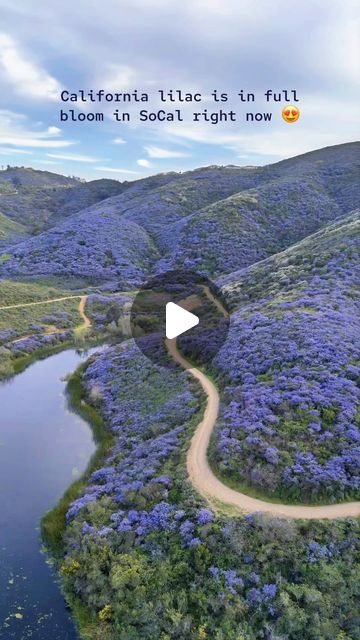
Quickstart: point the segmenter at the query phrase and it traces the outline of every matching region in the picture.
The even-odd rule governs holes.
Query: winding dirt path
[[[88,329],[91,325],[90,318],[86,315],[85,308],[88,296],[86,295],[79,294],[75,295],[66,296],[55,298],[36,301],[25,303],[21,303],[10,305],[4,306],[0,306],[0,311],[3,310],[13,309],[27,307],[36,306],[44,304],[49,304],[66,300],[76,299],[80,299],[79,302],[78,311],[83,321],[83,324],[76,328],[79,329]],[[24,336],[13,341],[13,342],[17,342],[31,336]],[[59,330],[52,332],[46,335],[51,335],[59,332]]]
[[[200,383],[207,397],[207,403],[203,418],[197,427],[192,439],[187,455],[187,469],[190,480],[199,493],[203,495],[216,509],[216,503],[229,507],[235,512],[242,513],[264,512],[276,516],[294,519],[333,519],[341,517],[355,517],[360,516],[360,502],[350,502],[320,506],[313,506],[291,505],[274,503],[251,497],[235,490],[222,483],[213,473],[208,463],[207,454],[210,438],[218,416],[220,399],[218,391],[210,379],[198,369],[193,367],[178,351],[175,338],[174,340],[167,340],[167,347],[171,356],[181,367],[187,369],[192,376]]]
[[[207,454],[210,438],[218,416],[220,399],[216,387],[208,377],[198,369],[193,367],[179,352],[175,340],[167,340],[167,347],[171,356],[182,368],[187,369],[192,376],[200,383],[207,397],[207,403],[203,418],[197,427],[192,439],[187,456],[187,467],[189,478],[196,489],[211,503],[216,507],[216,503],[231,507],[235,512],[242,513],[264,512],[276,516],[296,519],[333,519],[341,517],[360,517],[360,502],[350,502],[331,505],[317,506],[288,505],[268,502],[254,498],[232,489],[223,483],[214,475],[208,463]],[[5,306],[0,306],[0,310],[10,309],[57,302],[64,300],[80,298],[78,310],[83,322],[83,328],[91,327],[91,322],[85,311],[87,295],[71,295],[52,299]],[[215,299],[209,290],[204,286],[205,293],[218,307],[223,313],[227,313],[221,303]]]
[[[87,295],[82,295],[84,296],[81,296],[78,309],[79,313],[83,320],[84,324],[83,323],[83,328],[86,329],[90,327],[91,326],[91,322],[89,318],[86,314],[85,311],[85,307],[87,299]]]

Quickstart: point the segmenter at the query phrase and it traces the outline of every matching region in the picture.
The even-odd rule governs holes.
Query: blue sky
[[[46,0],[0,0],[0,165],[17,164],[93,179],[104,177],[129,180],[164,171],[189,169],[210,164],[264,164],[321,147],[358,139],[359,99],[357,79],[359,75],[358,0],[311,0],[295,3],[273,0],[129,0],[103,0],[99,2],[64,0],[56,5]],[[109,112],[102,124],[58,123],[60,89],[75,91],[81,88],[122,92],[137,89],[154,94],[158,88],[200,91],[206,98],[215,88],[235,95],[241,89],[261,95],[268,89],[297,89],[300,100],[301,117],[296,124],[285,124],[281,118],[281,104],[270,105],[274,115],[271,123],[247,124],[243,121],[216,126],[191,122],[190,111],[199,110],[196,105],[184,107],[186,123],[134,124],[115,123],[110,117],[113,107],[105,107]],[[157,109],[157,101],[129,107],[132,113],[142,108]],[[227,110],[240,104],[230,103],[221,106]],[[261,111],[263,106],[260,100],[255,109]],[[202,107],[216,108],[207,101]],[[82,112],[90,106],[77,105]]]

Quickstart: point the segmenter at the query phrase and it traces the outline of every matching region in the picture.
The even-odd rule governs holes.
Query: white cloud
[[[49,126],[47,130],[50,135],[57,135],[61,133],[61,129],[57,127],[53,126]]]
[[[24,115],[5,110],[0,110],[0,144],[18,147],[49,148],[57,148],[68,147],[76,143],[73,141],[60,139],[58,127],[49,127],[45,130],[31,129],[28,126],[27,119]]]
[[[106,167],[100,166],[102,167],[95,167],[95,170],[105,172],[115,173],[124,174],[139,175],[140,172],[131,170],[124,169],[122,168]]]
[[[113,144],[122,145],[122,144],[126,144],[126,141],[122,138],[118,137],[112,140]]]
[[[134,84],[136,76],[135,69],[126,65],[116,64],[112,64],[108,66],[107,74],[99,80],[99,84],[105,91],[114,92],[120,92],[129,88]]]
[[[162,148],[154,146],[146,146],[145,149],[151,158],[164,159],[174,158],[187,157],[190,155],[183,152],[172,150]]]
[[[5,33],[0,33],[0,77],[3,77],[7,83],[13,86],[16,93],[32,98],[54,100],[58,100],[61,86],[57,80],[35,62],[29,59],[29,54],[21,50],[15,40],[9,35]]]
[[[339,144],[357,139],[358,125],[357,113],[349,102],[334,99],[330,101],[321,97],[317,98],[310,95],[304,95],[300,105],[300,120],[294,124],[287,124],[282,121],[279,107],[272,105],[268,110],[273,112],[273,118],[271,124],[264,124],[261,130],[257,127],[246,127],[242,122],[235,127],[229,123],[215,127],[205,123],[173,124],[166,125],[166,131],[169,135],[197,143],[222,146],[237,154],[255,155],[262,156],[266,159],[286,158],[326,146]]]
[[[333,81],[335,77],[357,86],[360,70],[360,52],[358,0],[352,4],[352,0],[343,0],[343,6],[334,20],[320,22],[317,28],[317,38],[310,39],[304,52],[306,58],[308,62],[318,74]],[[351,2],[354,13],[349,12]],[[326,46],[328,47],[328,56],[324,50]]]
[[[47,140],[39,138],[24,137],[18,136],[3,136],[0,132],[0,144],[7,144],[17,146],[27,146],[37,148],[61,148],[70,146],[75,143],[68,141],[60,141]]]
[[[1,155],[5,155],[22,154],[31,155],[34,153],[33,152],[28,150],[22,149],[17,149],[6,147],[0,147],[0,153]]]
[[[152,165],[149,160],[143,159],[139,159],[138,161],[137,159],[137,164],[142,167],[147,168],[151,168],[152,166]]]
[[[0,0],[2,10],[1,29],[15,38],[25,49],[26,57],[14,40],[1,41],[3,51],[14,51],[38,70],[43,65],[56,77],[66,80],[70,89],[90,88],[121,92],[136,89],[147,91],[153,96],[150,103],[103,103],[100,109],[110,113],[117,107],[136,114],[141,107],[156,110],[158,106],[157,89],[181,89],[185,91],[199,91],[206,97],[216,88],[234,95],[242,88],[260,94],[267,89],[297,88],[301,101],[301,117],[297,125],[285,125],[277,112],[277,122],[248,124],[240,121],[232,126],[210,126],[191,122],[191,110],[202,110],[205,105],[181,104],[186,120],[178,126],[174,124],[137,123],[135,116],[129,126],[106,122],[106,128],[91,129],[92,153],[102,155],[113,154],[113,164],[126,164],[126,160],[115,159],[123,141],[115,136],[123,134],[129,146],[150,145],[135,158],[160,160],[164,170],[217,162],[236,162],[239,155],[248,154],[250,162],[267,162],[318,147],[352,140],[358,136],[358,127],[352,120],[359,110],[354,83],[359,59],[356,55],[358,0],[333,0],[325,4],[324,0],[300,3],[293,12],[284,5],[263,0],[184,0],[180,3],[170,3],[166,0],[123,0],[122,12],[117,10],[116,0],[106,0],[100,5],[79,0],[75,12],[73,0],[63,0],[57,7],[56,16],[49,0],[38,0],[36,13],[28,0]],[[46,137],[26,130],[26,146],[68,146],[71,142],[62,140],[65,133]],[[0,101],[15,103],[8,78],[2,69],[4,53],[0,51]],[[38,118],[47,123],[56,122],[52,109],[56,102],[39,102]],[[19,145],[22,137],[10,126],[6,137]],[[85,140],[89,129],[78,125],[76,135]],[[81,103],[81,110],[95,109],[96,103]],[[96,163],[82,166],[93,176]],[[160,105],[167,110],[179,107],[177,102]],[[229,108],[229,104],[212,106],[206,103],[208,109]],[[106,170],[112,173],[125,172],[109,166]],[[313,107],[319,97],[319,109]],[[97,164],[112,164],[103,160]]]
[[[101,159],[97,157],[87,155],[73,154],[63,154],[51,153],[47,153],[46,155],[51,158],[55,158],[57,159],[70,161],[81,162],[99,162]]]

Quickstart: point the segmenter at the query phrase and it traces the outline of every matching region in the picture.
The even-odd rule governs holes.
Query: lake
[[[0,384],[0,638],[20,640],[31,638],[38,640],[75,640],[78,636],[58,585],[56,575],[46,555],[41,551],[40,522],[42,515],[54,506],[67,488],[84,471],[95,448],[90,427],[86,422],[69,410],[65,392],[66,383],[63,377],[75,370],[89,355],[68,350],[37,362],[9,381]]]

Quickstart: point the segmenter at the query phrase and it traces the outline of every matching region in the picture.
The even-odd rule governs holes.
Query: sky
[[[130,180],[165,171],[181,171],[212,164],[262,165],[322,147],[359,139],[359,118],[359,6],[357,0],[312,0],[295,3],[273,0],[104,0],[63,0],[55,5],[47,0],[0,0],[0,166],[22,165],[88,179],[108,178]],[[150,94],[150,103],[113,104],[61,103],[61,91],[77,92],[81,89],[122,93],[136,90]],[[264,93],[268,90],[296,89],[300,116],[296,123],[286,124],[280,114],[285,101],[265,103]],[[137,122],[140,108],[156,112],[159,108],[169,111],[180,108],[185,122]],[[237,111],[238,121],[218,124],[192,121],[192,111],[215,110]],[[160,103],[157,89],[202,93],[202,104]],[[104,111],[104,122],[59,122],[60,109],[73,109],[76,114]],[[273,112],[271,122],[246,122],[244,114],[248,112]],[[214,104],[209,97],[214,89],[230,94],[227,104]],[[257,104],[241,103],[237,95],[240,90],[256,93]],[[131,113],[131,123],[116,122],[112,115],[115,108]]]

